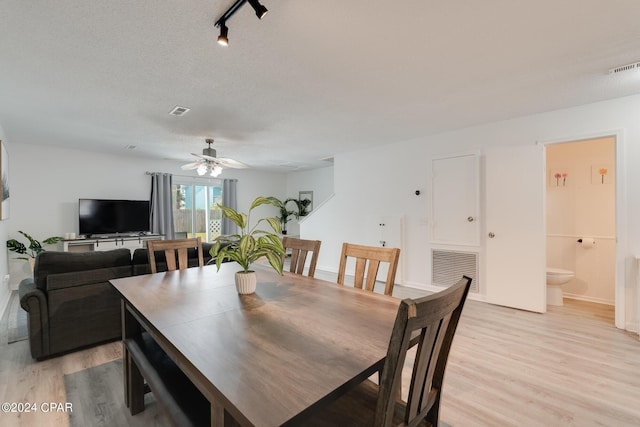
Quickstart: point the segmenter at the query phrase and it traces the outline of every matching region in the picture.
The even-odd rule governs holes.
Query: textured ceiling
[[[184,163],[192,161],[191,152],[201,153],[205,137],[215,137],[218,156],[234,158],[256,168],[289,170],[327,165],[322,159],[343,152],[418,137],[471,125],[640,93],[640,72],[610,77],[607,69],[640,60],[640,0],[457,0],[366,0],[262,0],[270,12],[260,22],[247,4],[228,21],[230,46],[224,49],[215,42],[219,31],[212,25],[234,1],[172,0],[68,0],[46,1],[3,0],[0,9],[0,122],[12,143],[41,142],[59,146],[175,160]],[[173,117],[167,113],[176,105],[192,108],[184,117]]]

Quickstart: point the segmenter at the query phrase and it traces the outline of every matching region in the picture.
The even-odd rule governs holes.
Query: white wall
[[[547,146],[547,184],[546,188],[547,212],[547,266],[563,268],[575,272],[575,278],[563,286],[564,296],[614,305],[615,299],[615,138],[602,138],[600,139],[551,145]],[[586,248],[576,241],[583,237],[595,238],[596,246]],[[602,168],[608,169],[603,180],[598,171]],[[567,178],[556,179],[553,175],[567,173]]]
[[[313,191],[313,206],[315,207],[320,205],[331,197],[334,192],[334,173],[333,166],[329,166],[322,168],[296,172],[287,173],[286,198],[299,198],[299,191]],[[287,226],[289,234],[296,235],[300,233],[299,222],[295,217]],[[306,218],[301,218],[300,222],[306,220]]]
[[[0,242],[3,242],[2,247],[3,247],[4,255],[0,257],[0,314],[1,316],[9,300],[10,292],[10,287],[2,285],[2,279],[9,272],[8,265],[8,260],[6,247],[4,243],[7,239],[9,224],[9,220],[0,221]],[[11,144],[6,139],[1,123],[0,125],[0,140],[4,143],[8,153],[11,155]],[[11,184],[12,178],[12,170],[10,169],[9,181]]]
[[[13,141],[11,147],[11,218],[0,225],[6,228],[9,238],[18,238],[17,230],[23,230],[39,240],[56,235],[62,235],[66,232],[78,232],[78,217],[77,206],[79,198],[150,199],[150,178],[145,171],[166,172],[181,175],[191,175],[180,169],[180,162],[147,159],[124,155],[120,156],[45,146]],[[265,195],[283,196],[286,185],[286,174],[246,170],[225,170],[219,178],[238,178],[238,210],[246,211],[255,197]],[[14,254],[10,253],[9,268],[11,272],[11,284],[14,288],[19,281],[30,273],[26,262],[12,259]],[[269,215],[275,215],[276,211],[273,207]]]
[[[634,190],[640,182],[640,168],[634,166],[640,163],[640,121],[637,117],[640,106],[640,96],[633,96],[472,127],[359,152],[335,155],[334,186],[337,194],[330,202],[303,223],[301,231],[305,236],[321,238],[323,242],[318,268],[337,270],[339,252],[337,248],[344,240],[363,241],[367,239],[362,222],[363,213],[382,215],[400,214],[405,216],[405,224],[403,253],[405,269],[403,276],[405,284],[426,288],[430,283],[428,212],[428,196],[414,196],[415,189],[427,190],[429,186],[429,165],[431,157],[496,146],[517,146],[533,144],[542,141],[576,140],[582,137],[609,134],[620,131],[625,154],[619,166],[627,192],[625,205],[618,212],[617,223],[626,223],[627,235],[618,235],[620,253],[624,259],[621,277],[625,287],[625,328],[636,329],[638,324],[638,308],[635,254],[640,254],[640,221],[633,220],[640,217],[640,192]]]

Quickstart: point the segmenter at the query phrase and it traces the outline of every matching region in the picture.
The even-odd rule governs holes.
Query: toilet
[[[547,304],[550,305],[563,306],[563,292],[560,286],[566,283],[574,277],[574,273],[575,272],[559,268],[547,267],[546,275],[547,291]]]

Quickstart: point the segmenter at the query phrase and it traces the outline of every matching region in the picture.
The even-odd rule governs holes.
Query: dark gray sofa
[[[108,251],[82,252],[83,253],[45,251],[37,256],[34,268],[34,278],[24,279],[19,286],[20,305],[27,312],[30,347],[32,357],[38,360],[116,339],[121,339],[120,297],[108,280],[136,275],[150,273],[147,249],[136,249],[133,254],[129,249],[124,248]],[[166,270],[166,260],[163,252],[155,252],[159,271]],[[195,249],[189,253],[189,266],[197,266],[197,255]],[[203,244],[205,263],[210,260],[209,250],[212,244]]]

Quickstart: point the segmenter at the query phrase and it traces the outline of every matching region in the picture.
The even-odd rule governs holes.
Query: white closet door
[[[464,155],[453,157],[441,158],[432,160],[432,201],[431,242],[438,244],[479,246],[479,223],[478,219],[479,201],[479,157],[475,155]]]
[[[541,145],[486,150],[486,281],[485,279],[487,302],[537,312],[546,312],[546,270],[544,208],[544,153]]]

